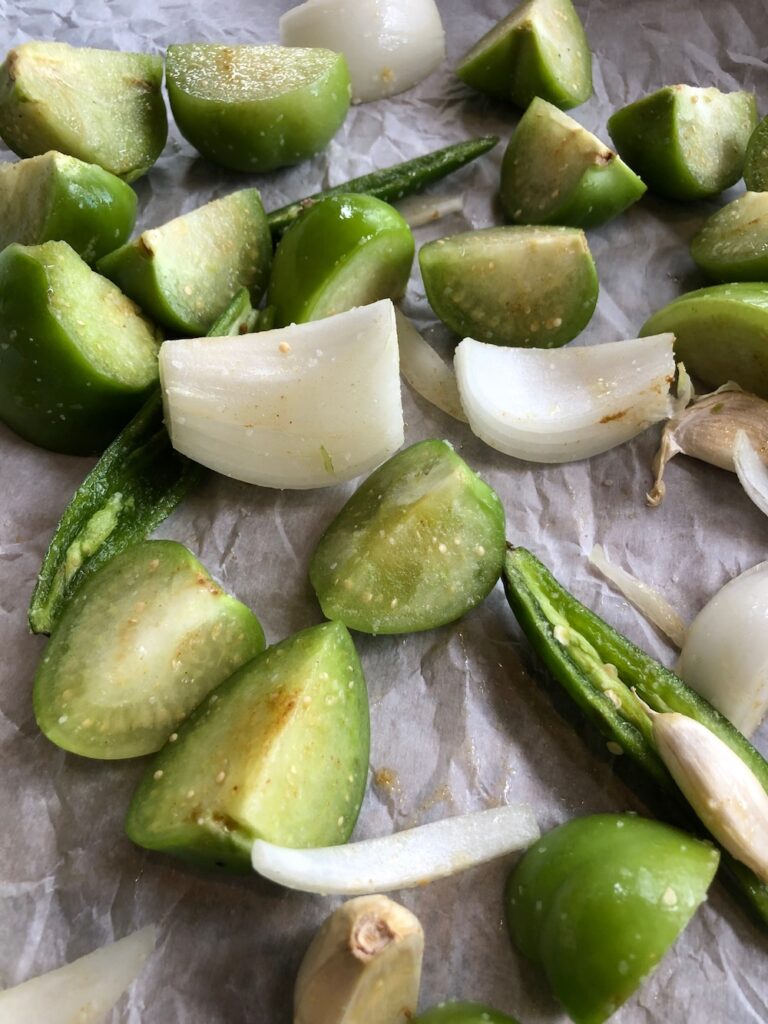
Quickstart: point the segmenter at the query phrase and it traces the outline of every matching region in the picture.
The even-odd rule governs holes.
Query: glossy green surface
[[[366,684],[352,640],[342,623],[326,623],[303,631],[266,650],[215,690],[178,730],[178,739],[172,739],[149,765],[132,800],[125,826],[130,838],[141,846],[170,853],[203,866],[242,870],[250,869],[250,846],[255,838],[293,847],[312,847],[345,843],[354,827],[366,786],[369,748],[369,723]]]
[[[768,191],[768,117],[765,117],[756,127],[749,141],[747,148],[744,169],[744,179],[747,189],[753,191]]]
[[[617,111],[608,121],[608,130],[620,155],[641,177],[652,192],[671,200],[693,200],[715,195],[737,182],[742,174],[747,144],[757,119],[754,94],[744,92],[723,93],[713,88],[696,88],[685,85],[668,86]]]
[[[768,192],[747,192],[719,210],[708,219],[691,243],[691,256],[708,277],[718,281],[768,281]]]
[[[350,102],[349,74],[344,56],[327,50],[275,46],[234,46],[195,43],[169,46],[166,61],[166,81],[173,115],[183,136],[206,158],[229,169],[246,172],[264,172],[306,160],[324,148],[344,121]]]
[[[455,235],[425,244],[418,253],[428,301],[435,313],[457,335],[495,344],[547,348],[560,346],[573,339],[589,322],[596,306],[598,291],[597,274],[584,233],[576,228],[520,226],[484,229]]]
[[[395,455],[369,477],[351,497],[322,537],[310,563],[310,579],[325,615],[361,632],[389,634],[425,630],[453,621],[481,602],[499,579],[505,548],[505,519],[503,507],[496,493],[467,466],[446,441],[422,441]]]
[[[35,245],[51,240],[66,241],[88,264],[118,247],[130,236],[135,220],[137,199],[133,189],[120,179],[102,168],[56,152],[50,152],[27,160],[0,164],[0,250],[14,242],[26,245]]]
[[[414,241],[408,224],[391,205],[373,197],[351,193],[328,197],[311,205],[283,236],[275,252],[267,300],[275,309],[275,327],[319,319],[385,298],[399,299],[405,291],[414,255]]]
[[[142,403],[158,377],[157,356],[160,336],[134,305],[113,284],[92,271],[65,242],[51,241],[38,246],[9,245],[0,255],[0,418],[25,439],[55,451],[84,455],[103,450]]]
[[[0,136],[18,156],[29,157],[55,150],[97,165],[130,182],[144,174],[157,160],[167,139],[167,117],[162,91],[163,65],[161,56],[71,46],[61,42],[32,42],[22,44],[9,52],[0,71]]]
[[[535,98],[525,112],[509,142],[502,161],[500,198],[508,220],[518,224],[555,224],[584,228],[597,226],[616,216],[639,199],[647,189],[642,181],[615,153],[573,119],[543,99]]]
[[[676,359],[683,361],[690,374],[712,388],[734,380],[746,390],[768,399],[768,284],[742,282],[714,286],[687,293],[674,300],[649,318],[641,329],[640,336],[648,336],[669,331],[676,335],[675,350]]]
[[[457,69],[458,76],[469,85],[482,92],[524,108],[538,95],[564,110],[586,102],[592,92],[591,54],[583,26],[571,0],[526,0],[493,28],[464,56]]]
[[[100,260],[97,269],[113,281],[157,321],[171,331],[195,337],[205,334],[224,311],[239,288],[247,287],[253,303],[257,305],[266,287],[272,258],[272,243],[258,189],[243,189],[204,205],[157,228],[146,230],[136,239]]]
[[[170,734],[208,693],[265,648],[264,634],[257,619],[247,607],[222,591],[199,562],[184,546],[172,541],[147,541],[129,546],[88,579],[66,607],[44,653],[35,678],[33,698],[37,723],[50,740],[64,749],[90,758],[111,759],[134,757],[160,750]]]
[[[703,901],[719,863],[715,848],[667,825],[634,816],[605,814],[575,819],[551,831],[527,851],[510,876],[505,896],[508,927],[515,946],[543,967],[553,991],[575,1024],[601,1024],[627,1000],[662,958]]]
[[[518,1024],[515,1019],[507,1015],[491,1009],[483,1004],[462,1002],[447,1002],[434,1007],[419,1015],[414,1020],[413,1024]]]

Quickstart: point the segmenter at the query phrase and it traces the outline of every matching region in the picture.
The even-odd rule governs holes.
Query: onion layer
[[[174,447],[199,463],[239,480],[276,488],[307,488],[328,486],[369,472],[401,447],[404,437],[396,325],[392,303],[388,299],[323,319],[252,335],[167,341],[160,351],[160,372],[166,420]]]
[[[454,371],[429,344],[406,316],[400,311],[396,309],[396,315],[400,360],[400,372],[411,387],[421,396],[445,413],[462,422],[467,422],[460,400]]]

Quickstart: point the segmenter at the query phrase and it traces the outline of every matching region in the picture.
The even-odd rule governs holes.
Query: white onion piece
[[[118,941],[100,948],[64,966],[0,992],[0,1020],[9,1024],[99,1024],[140,972],[143,963],[154,949],[157,933],[155,926],[148,926]]]
[[[739,480],[747,494],[755,504],[764,514],[768,515],[768,469],[748,435],[744,430],[739,430],[736,434],[733,453],[735,469]]]
[[[251,862],[258,873],[288,888],[320,894],[361,895],[409,888],[455,874],[511,852],[524,849],[541,836],[531,805],[520,803],[449,818],[381,838],[319,849],[296,849],[277,846],[261,840],[254,841]]]
[[[160,372],[166,420],[175,449],[226,476],[265,486],[296,489],[329,486],[371,471],[400,447],[404,439],[396,324],[392,302],[387,299],[312,322],[257,334],[164,342],[160,352]]]
[[[669,602],[654,588],[638,579],[622,568],[609,561],[602,546],[595,544],[589,556],[589,560],[623,595],[632,604],[679,648],[683,646],[686,636],[686,627],[681,617]]]
[[[461,401],[473,432],[496,450],[529,461],[559,463],[583,459],[615,447],[671,414],[673,405],[669,393],[675,370],[672,333],[652,337],[569,349],[527,349],[495,346],[467,338],[456,347],[455,366]]]
[[[396,94],[412,87],[430,74],[445,59],[445,38],[439,11],[434,0],[309,0],[287,12],[279,20],[282,45],[325,48],[343,53],[349,66],[353,102],[365,102]]]
[[[412,195],[395,204],[396,208],[412,229],[420,227],[454,213],[463,213],[464,201],[464,194],[449,196]]]
[[[763,562],[732,579],[706,604],[689,627],[676,671],[686,683],[704,697],[747,736],[751,735],[768,709],[768,562]]]
[[[400,310],[396,310],[396,315],[400,360],[400,372],[411,387],[420,395],[442,411],[460,421],[467,422],[460,400],[454,371],[429,344],[411,322]]]

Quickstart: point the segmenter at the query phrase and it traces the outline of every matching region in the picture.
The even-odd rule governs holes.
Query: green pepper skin
[[[121,245],[130,235],[135,222],[137,200],[134,190],[118,177],[100,167],[57,152],[48,153],[14,163],[0,163],[0,250],[14,242],[26,245],[35,245],[51,240],[64,240],[89,264]]]
[[[505,897],[508,927],[515,946],[543,967],[552,989],[575,1024],[601,1024],[624,1003],[659,962],[703,902],[720,860],[717,849],[676,829],[635,815],[604,814],[575,819],[551,831],[527,851],[508,879]]]
[[[768,191],[768,115],[756,127],[750,139],[747,149],[744,170],[744,179],[746,187],[749,191]]]
[[[321,318],[385,298],[400,299],[407,285],[415,250],[413,237],[407,222],[391,205],[371,196],[351,193],[331,196],[312,204],[282,237],[275,252],[266,301],[275,307],[275,325],[279,327]]]
[[[483,1004],[462,1002],[446,1002],[428,1010],[414,1019],[413,1024],[519,1024],[514,1018],[489,1008]]]
[[[683,361],[689,373],[711,387],[718,387],[733,380],[747,390],[768,400],[768,284],[739,282],[714,286],[687,293],[677,298],[650,317],[641,328],[639,336],[648,336],[669,331],[675,334],[675,355],[677,360]]]

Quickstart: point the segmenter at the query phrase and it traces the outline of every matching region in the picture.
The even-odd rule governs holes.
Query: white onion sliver
[[[365,102],[396,94],[411,88],[432,72],[445,58],[445,36],[436,0],[307,0],[307,2],[288,11],[280,19],[280,38],[284,46],[325,47],[344,54],[350,71],[353,102]]]
[[[686,634],[686,628],[683,619],[667,600],[654,588],[638,579],[622,568],[609,561],[602,546],[595,544],[589,556],[589,561],[649,620],[655,625],[679,648],[684,645]]]
[[[682,414],[684,411],[696,397],[692,381],[683,363],[679,362],[677,365],[678,376],[677,381],[676,396],[672,402],[671,416],[676,417]]]
[[[539,838],[540,833],[531,805],[520,803],[449,818],[381,838],[319,849],[296,849],[276,846],[261,840],[254,841],[252,852],[252,865],[258,873],[288,888],[320,894],[361,895],[410,888],[457,873],[508,853],[524,849]]]
[[[768,469],[745,431],[740,429],[736,434],[733,453],[735,469],[739,480],[747,494],[750,498],[764,514],[768,515]]]
[[[118,941],[102,947],[62,967],[0,992],[0,1020],[15,1024],[95,1024],[100,1023],[139,973],[144,962],[154,948],[158,930],[152,925],[133,933]]]
[[[392,302],[387,299],[324,319],[252,335],[167,341],[160,350],[160,372],[166,419],[174,447],[187,456],[223,474],[248,482],[278,488],[305,488],[329,486],[370,471],[401,447],[404,437],[396,324]]]
[[[768,709],[768,562],[763,562],[744,572],[727,583],[702,609],[689,627],[676,671],[686,683],[704,697],[748,737],[755,730]]]
[[[462,213],[464,205],[464,194],[447,196],[419,195],[409,196],[394,205],[412,229],[428,224],[454,213]]]
[[[400,310],[396,310],[396,315],[400,360],[400,372],[411,387],[420,395],[442,411],[460,421],[468,422],[461,405],[455,374],[452,367],[442,359],[410,321]]]

